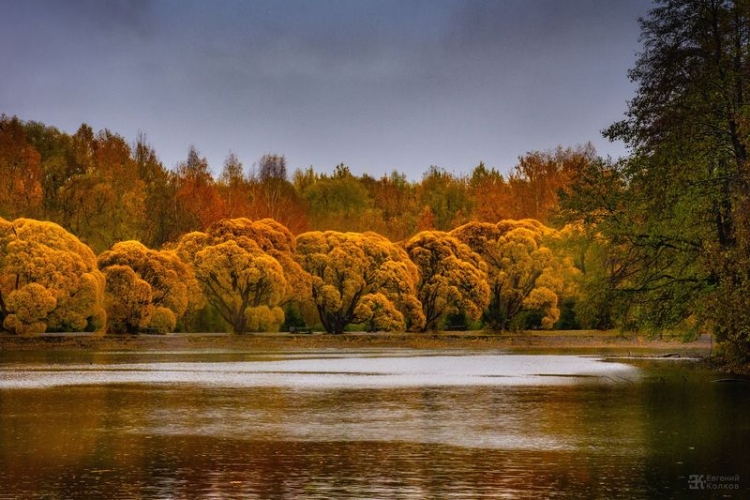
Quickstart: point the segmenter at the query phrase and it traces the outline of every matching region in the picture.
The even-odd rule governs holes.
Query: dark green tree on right
[[[640,23],[643,48],[629,77],[639,86],[635,98],[629,102],[626,119],[611,126],[604,134],[612,140],[622,140],[629,148],[631,156],[621,162],[593,165],[581,172],[563,206],[569,218],[585,222],[607,241],[609,273],[602,282],[616,302],[621,324],[659,328],[692,326],[713,331],[742,360],[750,360],[750,166],[748,160],[750,125],[750,2],[737,0],[661,0]]]

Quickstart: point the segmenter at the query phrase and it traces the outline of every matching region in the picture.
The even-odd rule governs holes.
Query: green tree
[[[156,153],[144,134],[139,134],[132,150],[133,159],[138,173],[138,178],[142,181],[144,188],[143,196],[144,212],[138,232],[140,236],[139,240],[149,248],[158,248],[170,241],[174,241],[180,236],[175,214],[172,208],[175,204],[177,187],[174,174],[169,174],[159,160]]]
[[[420,185],[420,207],[429,207],[433,217],[434,229],[448,231],[468,221],[473,211],[473,201],[470,195],[468,179],[456,176],[439,167],[431,166],[424,176]]]
[[[300,189],[300,193],[308,208],[309,220],[313,228],[343,231],[366,231],[372,228],[372,221],[381,215],[373,208],[367,189],[350,171],[344,164],[336,165],[334,172],[331,176],[316,174],[311,169],[306,172],[297,172],[295,180]]]
[[[57,128],[45,126],[43,123],[30,121],[25,123],[26,138],[29,144],[39,153],[42,167],[42,174],[40,180],[42,191],[42,217],[49,220],[56,220],[54,215],[57,211],[59,202],[57,195],[58,188],[66,181],[68,168],[66,158],[70,140],[70,136],[61,132]]]
[[[579,220],[597,219],[597,229],[619,253],[609,284],[634,326],[660,328],[688,326],[698,319],[717,333],[720,340],[728,340],[744,355],[750,355],[750,325],[732,320],[737,310],[749,310],[750,304],[744,291],[750,282],[750,269],[747,264],[750,247],[750,169],[748,165],[748,97],[750,93],[750,3],[737,0],[661,0],[641,22],[643,50],[629,76],[639,86],[635,98],[629,102],[627,118],[607,129],[606,136],[625,141],[633,154],[625,161],[587,174],[597,174],[565,204],[571,215]]]

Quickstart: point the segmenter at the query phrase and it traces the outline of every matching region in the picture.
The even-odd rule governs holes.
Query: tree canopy
[[[636,97],[629,103],[627,117],[605,131],[610,138],[625,141],[632,154],[622,162],[604,163],[584,171],[563,203],[569,220],[586,223],[608,248],[610,266],[600,288],[608,289],[618,322],[629,328],[701,328],[716,332],[720,339],[728,339],[743,356],[750,356],[750,324],[736,312],[748,310],[750,239],[750,170],[748,166],[748,98],[750,87],[750,3],[730,0],[661,0],[641,22],[643,48],[629,76],[638,87]]]
[[[410,258],[419,268],[419,279],[417,285],[417,297],[421,303],[425,318],[424,330],[437,330],[440,321],[448,313],[465,313],[469,319],[478,320],[489,303],[490,297],[490,290],[487,284],[486,266],[479,255],[472,251],[469,246],[444,232],[434,231],[423,231],[408,240],[404,246]]]
[[[303,269],[312,276],[311,297],[318,311],[321,323],[328,333],[342,334],[346,326],[352,323],[369,323],[370,328],[386,330],[422,329],[425,322],[421,307],[416,297],[416,285],[419,278],[417,267],[411,262],[403,249],[378,234],[372,233],[345,233],[328,231],[304,233],[297,238],[297,258]]]
[[[217,221],[205,232],[193,232],[182,237],[176,248],[177,254],[185,261],[190,263],[207,301],[232,328],[235,333],[243,334],[247,331],[276,331],[285,318],[281,305],[300,296],[307,284],[306,276],[291,255],[295,248],[295,237],[285,228],[273,220],[252,221],[242,218]]]
[[[223,166],[212,166],[195,145],[188,149],[185,159],[171,168],[165,167],[143,133],[131,144],[118,134],[106,129],[97,132],[85,123],[72,135],[43,124],[0,115],[0,188],[0,215],[7,218],[28,217],[53,221],[66,228],[99,253],[120,241],[136,240],[151,248],[158,248],[192,231],[203,231],[221,219],[248,218],[252,220],[274,219],[296,234],[312,230],[335,230],[343,232],[377,232],[394,241],[406,240],[421,230],[449,230],[468,221],[495,222],[504,218],[538,218],[548,224],[558,205],[557,190],[567,190],[577,165],[594,154],[592,147],[560,148],[546,152],[530,152],[520,157],[516,169],[489,167],[481,161],[470,175],[459,175],[439,166],[431,166],[420,180],[411,181],[396,169],[376,179],[368,174],[357,175],[344,163],[331,167],[331,173],[311,167],[292,169],[282,154],[264,154],[249,170],[235,154],[228,154]]]
[[[482,256],[487,267],[487,273],[490,290],[490,302],[484,317],[491,328],[501,330],[526,327],[512,322],[523,311],[534,311],[541,315],[540,327],[550,329],[559,318],[559,294],[565,290],[565,276],[575,273],[572,261],[556,254],[544,241],[554,236],[555,231],[534,220],[519,221],[507,220],[496,224],[484,223],[469,223],[454,230],[451,234]]]
[[[111,249],[100,254],[98,258],[99,268],[104,272],[107,279],[107,300],[110,331],[133,333],[147,328],[163,333],[174,331],[177,322],[187,310],[191,299],[195,305],[199,291],[192,270],[172,251],[165,250],[159,251],[149,249],[136,240],[116,243]],[[130,319],[114,320],[121,317]]]
[[[605,130],[606,137],[626,143],[630,155],[618,160],[598,158],[590,145],[525,153],[509,172],[480,162],[467,176],[433,165],[417,182],[396,171],[378,178],[355,174],[343,163],[327,174],[308,167],[289,172],[283,155],[265,154],[258,164],[259,172],[245,173],[241,161],[230,154],[218,181],[195,147],[174,170],[165,168],[142,135],[131,147],[120,135],[83,124],[74,135],[14,117],[0,116],[0,215],[16,222],[2,222],[0,303],[4,328],[20,333],[70,328],[103,328],[105,276],[98,271],[90,247],[101,254],[99,263],[106,274],[111,322],[132,330],[155,324],[172,326],[186,306],[153,277],[163,275],[118,254],[148,255],[148,263],[173,258],[144,248],[171,248],[200,283],[206,300],[236,331],[277,326],[282,305],[313,305],[325,330],[340,334],[349,324],[384,329],[434,329],[451,310],[464,309],[472,318],[482,308],[484,325],[496,329],[554,326],[565,311],[586,326],[712,332],[744,361],[750,360],[750,127],[750,3],[743,0],[658,0],[641,22],[643,48],[630,75],[638,89],[624,119]]]
[[[26,219],[16,219],[13,223],[0,218],[0,311],[4,327],[12,332],[20,334],[33,334],[48,331],[104,331],[106,316],[104,305],[105,276],[98,270],[95,256],[92,250],[75,237],[56,224]]]

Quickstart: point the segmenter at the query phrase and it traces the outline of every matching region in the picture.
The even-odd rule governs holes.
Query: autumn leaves
[[[460,312],[473,321],[482,320],[491,329],[509,329],[519,312],[532,309],[542,315],[541,325],[550,329],[559,316],[559,295],[572,284],[575,271],[569,259],[558,256],[546,244],[561,234],[533,220],[503,221],[497,224],[471,222],[450,232],[424,231],[402,243],[394,243],[377,233],[307,232],[295,237],[287,228],[270,218],[257,221],[242,218],[217,221],[204,232],[187,233],[177,243],[160,250],[150,249],[135,241],[119,242],[97,258],[89,248],[57,224],[26,219],[0,220],[0,312],[5,330],[22,335],[54,331],[89,331],[118,333],[169,332],[185,328],[185,313],[216,312],[232,332],[278,331],[285,320],[285,308],[295,307],[309,324],[320,324],[329,333],[343,333],[350,324],[368,330],[401,331],[437,330],[447,314]]]
[[[194,232],[181,237],[176,249],[178,255],[191,266],[195,277],[208,304],[215,309],[236,334],[248,331],[277,331],[284,320],[283,304],[295,298],[304,290],[305,280],[302,272],[292,255],[294,247],[294,237],[287,229],[270,219],[254,222],[244,218],[220,221],[210,226],[206,232]]]
[[[415,286],[419,273],[403,249],[376,233],[345,233],[327,231],[306,233],[299,236],[297,253],[302,266],[312,277],[311,294],[322,324],[327,332],[342,334],[346,326],[352,323],[367,324],[370,329],[389,330],[420,329],[425,322],[415,297]]]
[[[164,333],[174,331],[178,319],[186,312],[191,301],[195,305],[199,304],[199,291],[192,272],[173,251],[166,250],[158,251],[149,249],[137,241],[127,241],[116,244],[109,250],[102,253],[98,259],[98,264],[106,279],[106,288],[105,303],[108,319],[108,331],[115,333],[135,333],[146,330]]]
[[[98,268],[94,253],[74,236],[55,224],[25,219],[18,219],[11,223],[0,218],[0,305],[4,329],[19,334],[35,334],[47,331],[104,331],[106,316],[104,306],[105,278]]]

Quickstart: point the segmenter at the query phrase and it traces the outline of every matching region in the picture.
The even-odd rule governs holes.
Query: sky
[[[98,130],[106,128],[131,142],[144,133],[166,168],[184,161],[192,144],[218,175],[228,154],[233,152],[249,170],[264,153],[284,154],[290,169],[311,167],[327,173],[343,162],[355,173],[377,177],[397,170],[418,181],[432,164],[458,174],[468,174],[480,162],[507,173],[523,153],[592,143],[602,156],[625,156],[625,146],[602,139],[601,130],[623,117],[636,86],[626,77],[640,49],[638,17],[649,13],[651,0],[172,0],[0,0],[0,113],[44,123],[73,134],[83,122]]]

